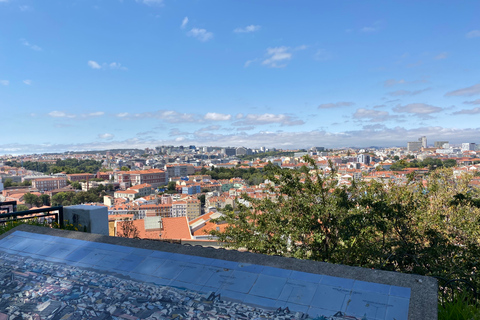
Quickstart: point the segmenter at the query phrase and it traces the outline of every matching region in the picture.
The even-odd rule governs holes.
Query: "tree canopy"
[[[256,199],[243,195],[244,200],[237,203],[235,210],[226,210],[220,219],[229,225],[224,232],[214,230],[210,233],[232,248],[244,248],[254,252],[388,270],[447,277],[468,277],[480,285],[480,280],[475,278],[477,259],[480,253],[480,202],[479,191],[468,186],[471,176],[454,177],[451,169],[434,170],[428,177],[426,185],[412,178],[404,185],[378,182],[362,183],[353,182],[349,187],[338,187],[334,170],[326,176],[309,159],[312,170],[292,170],[269,167],[267,175],[275,185],[270,187],[270,197]]]

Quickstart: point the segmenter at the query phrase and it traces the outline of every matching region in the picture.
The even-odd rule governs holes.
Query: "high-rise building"
[[[474,143],[462,143],[462,151],[472,151],[476,150],[476,144]]]
[[[449,142],[447,141],[435,141],[434,143],[434,147],[437,148],[443,148],[443,147],[446,143],[448,146]]]
[[[366,165],[370,164],[370,155],[366,154],[361,154],[357,156],[357,162],[359,163],[366,164]]]
[[[427,148],[427,137],[425,136],[421,136],[423,137],[419,138],[419,141],[421,141],[422,145],[423,148]]]
[[[422,142],[420,141],[416,141],[412,142],[408,142],[407,145],[407,151],[411,152],[415,151],[419,151],[422,147]]]

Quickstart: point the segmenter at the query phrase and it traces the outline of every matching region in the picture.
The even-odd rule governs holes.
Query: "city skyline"
[[[479,2],[467,1],[459,5],[445,0],[433,4],[408,1],[358,3],[305,1],[299,6],[298,2],[214,1],[129,0],[106,2],[95,0],[42,3],[29,0],[0,0],[0,108],[2,112],[2,138],[0,142],[0,154],[20,154],[125,148],[143,148],[161,145],[238,146],[292,149],[316,146],[332,147],[405,146],[410,142],[427,135],[429,143],[446,140],[453,144],[479,143],[480,83],[478,76],[480,69],[480,24],[476,15],[480,8]]]

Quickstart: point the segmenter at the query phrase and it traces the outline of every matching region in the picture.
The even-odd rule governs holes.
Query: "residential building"
[[[411,152],[418,151],[422,148],[422,142],[420,141],[415,141],[413,142],[408,142],[407,145],[407,151]]]
[[[89,179],[95,178],[95,176],[94,174],[86,173],[80,173],[78,174],[67,174],[68,180],[70,180],[72,182],[80,181],[85,180],[85,181]]]
[[[443,146],[446,144],[447,146],[445,147],[448,148],[449,141],[435,141],[434,143],[434,147],[438,149],[442,148],[446,148]]]
[[[475,151],[476,149],[476,144],[474,143],[462,143],[462,151]]]
[[[139,185],[144,184],[149,184],[152,188],[156,188],[163,185],[167,184],[167,176],[165,171],[160,169],[149,169],[147,170],[125,171],[121,171],[115,172],[114,177],[114,181],[120,183],[120,186],[127,187]]]
[[[35,179],[31,180],[32,182],[32,187],[37,189],[42,192],[58,189],[63,188],[67,186],[67,179],[65,178],[38,178],[40,179]]]

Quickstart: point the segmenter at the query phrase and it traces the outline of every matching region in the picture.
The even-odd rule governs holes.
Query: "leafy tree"
[[[309,160],[313,168],[308,174],[299,170],[268,169],[268,178],[276,184],[269,189],[271,196],[259,200],[243,195],[244,201],[238,202],[235,211],[225,210],[220,220],[227,222],[228,226],[223,233],[215,230],[210,233],[232,248],[246,248],[250,251],[366,267],[451,278],[468,278],[478,286],[480,281],[475,275],[480,251],[479,237],[480,233],[480,190],[469,187],[471,176],[454,177],[451,169],[436,169],[427,178],[426,185],[412,178],[406,184],[362,183],[355,182],[349,187],[337,187],[333,172],[327,177]]]
[[[71,182],[71,186],[75,189],[78,190],[82,190],[82,186],[81,186],[80,182],[76,181],[72,181],[74,182]]]
[[[172,181],[170,181],[167,186],[167,190],[171,191],[175,191],[176,189],[176,182]]]
[[[28,211],[29,209],[26,205],[20,204],[21,205],[17,205],[16,210],[17,211]]]
[[[206,199],[205,194],[202,194],[198,196],[199,201],[200,199],[201,205],[201,206],[205,206]]]
[[[40,197],[40,201],[41,200],[43,205],[48,206],[50,206],[50,196],[46,194],[42,194]]]
[[[130,171],[130,168],[126,166],[122,166],[120,170],[123,171]]]
[[[42,198],[41,200],[39,196],[29,193],[26,193],[24,196],[24,202],[33,206],[39,207],[42,206],[43,203]]]
[[[13,180],[9,178],[5,179],[3,183],[5,188],[11,187],[13,184]]]

